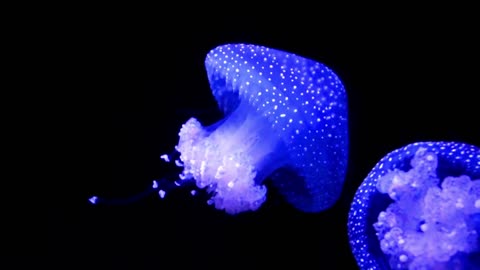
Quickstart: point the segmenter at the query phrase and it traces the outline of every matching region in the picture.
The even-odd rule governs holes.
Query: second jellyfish
[[[391,152],[379,161],[358,189],[351,206],[348,223],[350,243],[355,257],[360,269],[480,269],[480,150],[477,146],[454,142],[420,142],[408,145]]]

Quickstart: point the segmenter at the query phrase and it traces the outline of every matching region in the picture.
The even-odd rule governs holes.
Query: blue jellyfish
[[[393,151],[380,160],[359,187],[352,202],[348,219],[348,229],[351,248],[360,269],[480,269],[480,147],[456,142],[417,142]]]
[[[266,201],[267,179],[291,205],[304,212],[317,212],[331,207],[339,198],[346,173],[348,144],[347,100],[344,86],[336,74],[326,66],[318,62],[290,53],[261,46],[246,44],[227,44],[215,48],[206,55],[205,66],[212,93],[224,115],[223,119],[212,125],[204,127],[196,118],[190,118],[180,129],[178,143],[175,148],[178,158],[162,154],[162,160],[174,162],[183,168],[175,185],[182,186],[193,182],[197,188],[208,192],[208,203],[230,214],[256,210]],[[164,182],[154,181],[153,188],[158,188],[160,196],[167,196]],[[92,197],[93,202],[97,202],[99,197]]]

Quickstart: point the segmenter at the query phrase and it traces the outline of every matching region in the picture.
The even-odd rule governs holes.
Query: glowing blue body
[[[377,187],[385,189],[382,185],[377,186],[380,179],[394,170],[407,171],[412,169],[411,160],[417,151],[425,151],[436,155],[435,159],[427,159],[439,164],[434,164],[435,172],[422,171],[422,173],[442,180],[446,177],[466,175],[472,179],[480,179],[480,149],[475,146],[452,142],[421,142],[408,145],[390,153],[380,160],[366,178],[358,189],[356,193],[350,209],[348,224],[350,243],[352,250],[360,269],[391,269],[392,258],[388,259],[382,251],[374,226],[378,222],[379,213],[385,210],[395,195],[401,194],[390,190],[389,196],[380,192]],[[478,251],[463,263],[480,266],[480,262],[473,259],[476,255],[480,259]],[[398,265],[410,262],[411,253],[397,258]],[[419,226],[418,236],[422,236],[427,231],[427,227]],[[407,206],[407,212],[413,213],[422,206],[412,207]],[[404,201],[414,199],[415,194],[409,193]],[[462,201],[458,201],[457,209],[465,209]],[[478,202],[470,202],[469,207],[478,207]],[[480,220],[472,219],[474,223],[480,224]],[[391,183],[399,184],[399,179]],[[401,240],[398,244],[402,245],[405,241]],[[436,243],[437,247],[442,243]],[[420,249],[419,253],[424,252]],[[410,179],[414,181],[418,179]]]
[[[243,184],[251,192],[239,199],[241,205],[251,205],[240,211],[235,206],[231,207],[231,212],[238,212],[246,210],[254,210],[264,201],[261,197],[265,195],[263,180],[268,177],[272,179],[274,184],[291,204],[302,211],[315,212],[328,208],[338,199],[342,189],[347,165],[348,147],[347,101],[345,89],[337,76],[323,64],[289,53],[260,46],[241,44],[228,44],[216,48],[209,52],[206,58],[205,65],[212,92],[218,104],[225,114],[225,118],[213,125],[202,130],[201,126],[195,119],[188,122],[182,130],[178,150],[182,153],[181,160],[188,165],[184,174],[196,179],[200,187],[210,186],[217,188],[216,207],[228,209],[223,201],[235,201],[234,195],[222,198],[223,194],[229,194],[241,180],[229,180],[239,178],[254,177],[254,184]],[[235,157],[242,156],[240,164],[251,172],[238,172],[234,166],[221,161],[214,161],[215,157],[232,155],[233,150]],[[230,172],[230,179],[220,180],[216,179],[220,173]],[[193,148],[206,150],[207,154],[189,151]],[[203,158],[214,150],[217,154],[208,160]],[[220,188],[223,181],[229,181],[231,187]],[[204,166],[198,165],[200,160],[204,161]]]

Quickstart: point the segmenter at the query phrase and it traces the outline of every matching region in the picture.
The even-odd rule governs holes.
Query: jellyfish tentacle
[[[128,205],[137,202],[146,197],[150,195],[156,191],[156,189],[149,187],[143,191],[127,198],[107,198],[103,197],[95,196],[90,197],[88,200],[91,204],[100,205],[115,205],[119,206],[124,205]]]
[[[183,188],[189,187],[194,188],[193,182],[189,179],[185,180],[178,180],[174,181],[167,179],[163,178],[163,179],[152,180],[152,185],[147,188],[139,193],[133,195],[126,198],[108,198],[95,195],[88,198],[88,203],[96,205],[127,205],[135,203],[157,192],[162,199],[171,191],[176,189],[180,186],[185,187]],[[191,194],[195,196],[195,193]]]

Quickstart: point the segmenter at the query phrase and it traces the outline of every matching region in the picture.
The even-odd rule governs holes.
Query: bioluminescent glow
[[[225,114],[225,118],[212,126],[204,128],[194,117],[188,120],[181,129],[179,142],[176,148],[184,165],[183,177],[189,179],[193,178],[199,188],[208,188],[212,194],[211,203],[231,214],[259,208],[265,200],[267,191],[264,181],[269,176],[272,182],[292,205],[303,211],[316,212],[330,207],[339,197],[345,176],[347,157],[347,103],[345,90],[339,78],[325,65],[293,54],[260,46],[241,44],[231,44],[217,47],[208,53],[205,63],[210,86],[218,104]]]
[[[177,181],[181,187],[185,181],[194,182],[198,188],[207,190],[210,195],[208,203],[231,214],[256,210],[265,202],[267,190],[264,180],[269,179],[291,205],[304,212],[318,212],[330,207],[337,201],[342,189],[346,171],[348,150],[347,99],[343,84],[333,71],[321,63],[290,53],[261,46],[245,44],[227,44],[215,48],[206,55],[205,65],[212,93],[225,117],[211,126],[203,127],[197,119],[191,118],[181,127],[178,144],[175,148],[179,155],[175,163],[184,168]],[[161,196],[168,196],[160,183],[155,183],[162,192]],[[173,160],[167,155],[161,155],[162,159],[167,162]]]
[[[360,269],[480,269],[480,147],[454,142],[421,142],[411,144],[390,153],[377,163],[357,191],[350,209],[348,225],[350,242],[352,250]]]

